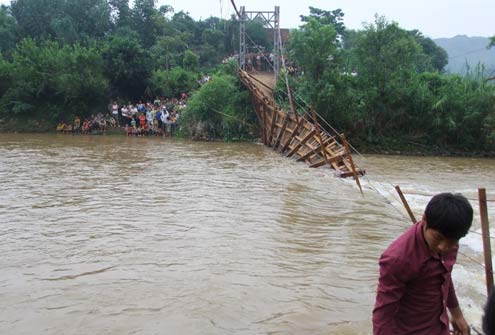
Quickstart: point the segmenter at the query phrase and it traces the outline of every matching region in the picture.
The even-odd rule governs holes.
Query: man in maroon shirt
[[[375,306],[373,313],[373,335],[449,335],[448,309],[450,313],[454,334],[463,335],[471,334],[458,303],[451,277],[451,272],[456,259],[459,239],[466,235],[472,223],[473,210],[466,198],[459,194],[442,193],[433,197],[427,206],[422,220],[411,227],[388,247],[379,259],[380,273]]]

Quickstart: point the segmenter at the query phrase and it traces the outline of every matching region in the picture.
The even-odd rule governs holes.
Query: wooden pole
[[[326,161],[331,169],[331,165],[332,164],[328,163],[328,159],[326,149],[323,142],[321,135],[321,131],[319,125],[313,105],[312,104],[310,108],[313,119],[314,125],[316,132],[317,139],[320,145],[320,151],[323,158]]]
[[[343,142],[345,151],[349,160],[354,178],[359,188],[362,195],[364,195],[359,179],[359,177],[355,168],[352,157],[349,147],[348,143],[344,134],[343,135],[342,133],[341,138]]]
[[[481,224],[483,240],[484,256],[485,264],[485,270],[487,290],[488,296],[494,284],[493,273],[492,260],[491,245],[489,228],[488,213],[487,209],[486,188],[479,188],[478,191],[480,212]]]
[[[399,186],[397,185],[395,188],[410,218],[413,224],[414,224],[417,222],[415,217],[409,206],[409,205],[401,190]]]

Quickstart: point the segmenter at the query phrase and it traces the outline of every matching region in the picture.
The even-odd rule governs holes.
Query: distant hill
[[[464,75],[466,74],[468,68],[467,63],[471,71],[475,71],[478,64],[483,64],[486,66],[484,77],[495,75],[495,48],[488,49],[486,48],[489,43],[489,38],[485,37],[470,37],[463,35],[459,35],[452,38],[444,38],[434,39],[435,43],[447,51],[449,58],[449,62],[445,69],[450,73],[458,73]]]

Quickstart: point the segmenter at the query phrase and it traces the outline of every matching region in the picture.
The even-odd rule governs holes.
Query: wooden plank
[[[346,153],[348,157],[350,165],[351,165],[351,170],[353,173],[354,178],[362,194],[364,195],[363,192],[360,181],[359,182],[359,177],[355,168],[352,157],[346,138],[344,134],[342,134],[342,139]]]
[[[272,110],[272,116],[270,130],[268,140],[268,145],[270,145],[272,141],[273,136],[273,132],[275,127],[276,118],[277,114],[276,110]]]
[[[295,106],[294,97],[290,91],[289,99],[291,104],[289,112],[282,111],[276,104],[266,84],[258,79],[243,71],[239,71],[239,75],[242,81],[249,91],[257,106],[256,110],[260,121],[261,132],[265,145],[273,147],[284,153],[289,157],[297,154],[300,160],[305,160],[310,164],[314,166],[318,166],[328,159],[331,166],[341,176],[349,176],[353,166],[345,156],[345,148],[338,143],[336,139],[332,141],[331,136],[323,129],[319,127],[316,120],[314,125],[308,118],[309,112],[298,117]],[[360,170],[354,167],[355,173],[364,174],[364,170]],[[317,118],[313,115],[313,119]]]
[[[266,146],[267,141],[266,134],[266,127],[264,110],[263,105],[262,106],[258,100],[256,103],[255,110],[256,108],[257,112],[259,117],[260,128],[261,130],[262,140],[263,142]]]
[[[294,146],[287,155],[287,157],[290,157],[296,153],[302,145],[314,135],[315,131],[313,128],[311,131],[307,133],[307,134],[304,138],[299,141],[299,143]],[[297,137],[296,138],[297,140]]]
[[[286,113],[284,119],[284,120],[278,134],[277,139],[276,139],[274,144],[273,145],[274,150],[275,148],[276,150],[279,145],[283,134],[284,133],[290,119],[288,113]]]
[[[267,85],[258,79],[253,76],[252,76],[248,74],[247,75],[249,78],[254,80],[269,90],[273,90],[273,88]]]
[[[304,122],[302,118],[301,121],[296,123],[296,127],[293,129],[291,134],[283,145],[280,151],[282,153],[286,151],[290,144],[293,138],[294,138],[298,135],[302,122]]]
[[[310,165],[311,168],[319,167],[329,163],[334,163],[343,160],[345,157],[345,155],[338,155],[340,156],[336,156],[325,159],[322,159]]]
[[[330,148],[332,146],[330,146],[326,148],[327,152],[332,156],[342,155],[345,154],[345,148],[344,148],[340,146],[337,147],[337,150],[334,150]],[[332,163],[332,166],[339,174],[343,172],[341,166],[340,166],[336,163]],[[341,163],[345,162],[345,159],[341,161]],[[350,167],[347,171],[351,171]],[[336,144],[339,142],[335,142]]]
[[[328,159],[327,152],[327,151],[324,147],[323,141],[322,138],[321,131],[316,115],[313,104],[312,106],[311,104],[311,111],[316,131],[317,139],[320,145],[320,152],[323,157],[331,169],[331,164]]]
[[[309,151],[305,154],[296,160],[299,161],[304,161],[310,157],[311,155],[315,154],[317,150],[320,150],[321,146],[319,143],[318,144],[316,147],[308,146],[309,147]],[[334,139],[330,137],[325,140],[324,145],[326,146],[332,141],[334,141]]]
[[[264,144],[268,146],[269,146],[269,140],[268,142],[269,136],[269,116],[267,112],[267,108],[268,108],[264,103],[263,106],[264,120],[265,128],[264,126],[265,132],[265,140]]]

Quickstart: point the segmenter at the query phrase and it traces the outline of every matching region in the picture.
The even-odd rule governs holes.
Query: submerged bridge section
[[[273,73],[259,73],[255,74],[240,70],[239,75],[242,81],[249,91],[253,99],[260,126],[262,138],[265,145],[289,157],[293,157],[298,161],[305,161],[311,168],[328,167],[334,170],[339,177],[347,177],[354,176],[359,185],[358,177],[364,175],[365,171],[355,166],[347,143],[343,135],[333,136],[319,127],[316,118],[311,119],[308,115],[297,115],[297,113],[284,111],[273,100],[273,89],[275,82]]]

